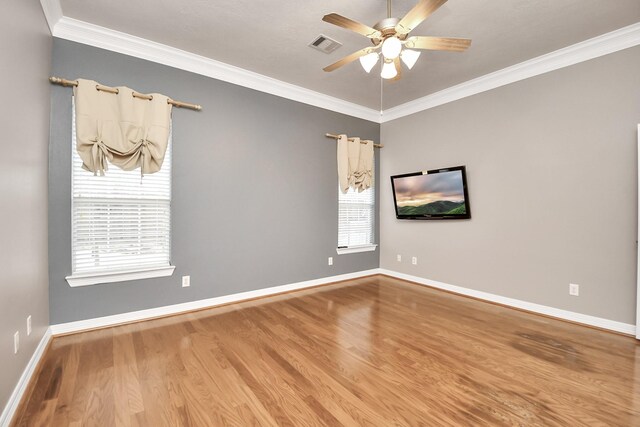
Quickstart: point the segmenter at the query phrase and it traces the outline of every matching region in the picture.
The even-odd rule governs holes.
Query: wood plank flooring
[[[438,426],[522,425],[527,426],[640,426],[640,346],[634,339],[461,297],[382,276],[375,276],[304,291],[156,320],[55,338],[50,347],[39,374],[17,413],[13,425],[26,426]]]

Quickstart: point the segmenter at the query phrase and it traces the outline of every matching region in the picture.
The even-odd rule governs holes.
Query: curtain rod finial
[[[50,83],[65,86],[63,87],[77,86],[78,82],[77,81],[73,81],[67,80],[66,79],[54,76],[50,76],[49,79]]]

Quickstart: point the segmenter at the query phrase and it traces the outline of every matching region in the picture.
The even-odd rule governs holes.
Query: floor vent
[[[308,46],[328,54],[331,53],[343,45],[341,43],[324,35],[321,34],[311,42]]]

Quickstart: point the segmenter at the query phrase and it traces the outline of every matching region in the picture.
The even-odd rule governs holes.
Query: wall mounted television
[[[392,176],[391,180],[397,219],[404,219],[434,220],[457,219],[467,219],[471,217],[467,187],[465,166],[452,167]]]

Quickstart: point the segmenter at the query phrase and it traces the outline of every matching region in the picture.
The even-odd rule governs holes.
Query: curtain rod
[[[337,140],[339,137],[339,135],[331,134],[332,133],[327,133],[324,135],[328,138],[332,138]],[[377,144],[373,143],[374,147],[378,148],[382,148],[385,146],[382,144]],[[352,141],[355,139],[353,138],[348,138],[348,140]],[[364,144],[367,142],[361,141],[362,144]]]
[[[167,102],[175,107],[192,109],[193,110],[200,111],[203,107],[200,105],[194,104],[168,99]],[[74,86],[78,86],[78,82],[75,80],[69,80],[62,78],[53,76],[48,79],[53,84],[60,85],[66,87]],[[97,90],[116,94],[119,92],[117,88],[113,88],[106,86],[101,85],[97,85],[96,88]],[[153,96],[139,93],[133,91],[133,96],[137,98],[151,100]]]

